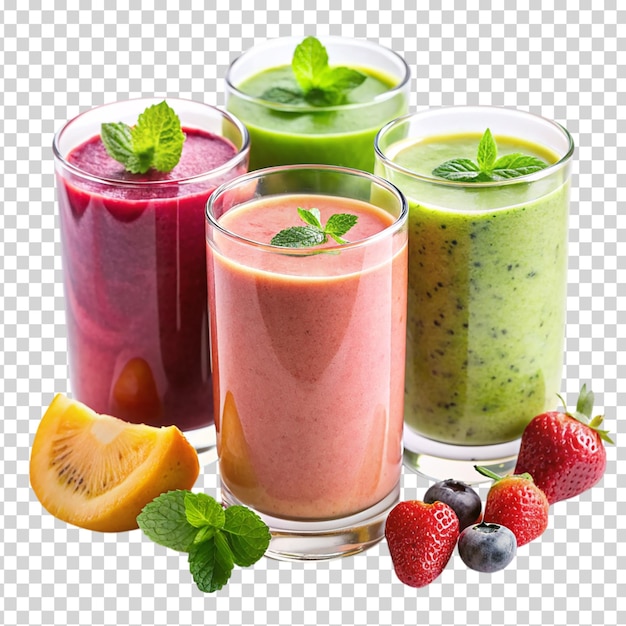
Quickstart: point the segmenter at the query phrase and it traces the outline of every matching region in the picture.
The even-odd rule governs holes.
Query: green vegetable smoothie
[[[290,105],[260,99],[271,88],[281,88],[287,91],[296,91],[298,87],[290,65],[269,68],[251,76],[235,87],[249,99],[232,93],[226,108],[247,126],[251,140],[250,170],[271,166],[302,163],[314,163],[344,166],[372,172],[374,167],[373,141],[378,130],[387,122],[406,113],[408,104],[405,93],[400,91],[387,98],[383,96],[396,86],[398,81],[392,77],[368,68],[352,67],[366,75],[365,82],[348,92],[341,105],[329,107],[316,107],[306,104]]]
[[[568,189],[566,178],[487,186],[479,184],[456,185],[433,181],[432,170],[445,161],[458,158],[474,159],[481,134],[461,134],[426,138],[412,143],[400,143],[390,148],[389,156],[393,163],[431,180],[407,177],[394,178],[410,202],[409,282],[405,411],[405,423],[421,435],[441,442],[474,446],[501,443],[518,438],[531,418],[553,404],[559,389],[562,366],[566,292]],[[496,139],[499,154],[522,153],[553,163],[559,159],[543,147],[500,135]]]

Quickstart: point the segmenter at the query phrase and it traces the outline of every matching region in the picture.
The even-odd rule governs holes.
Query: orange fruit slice
[[[144,506],[162,493],[177,489],[190,489],[198,477],[199,463],[196,451],[175,426],[157,428],[141,424],[132,424],[108,415],[99,415],[86,406],[61,394],[57,394],[46,411],[38,427],[32,446],[30,462],[30,479],[32,488],[45,509],[54,516],[73,525],[97,531],[109,532],[130,530],[138,527],[135,519]]]

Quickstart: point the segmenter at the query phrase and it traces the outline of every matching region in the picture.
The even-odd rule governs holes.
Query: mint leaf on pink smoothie
[[[321,230],[323,230],[323,227],[321,223],[321,216],[320,211],[316,208],[311,208],[310,210],[299,208],[297,210],[300,217],[304,222]]]
[[[350,214],[333,214],[328,220],[324,229],[325,233],[332,237],[336,242],[342,244],[347,242],[341,237],[346,233],[355,225],[358,219],[357,216]]]
[[[351,214],[334,214],[330,216],[325,226],[322,225],[320,211],[316,208],[308,209],[297,208],[298,215],[307,226],[296,226],[285,229],[276,234],[270,241],[271,245],[283,247],[296,248],[312,247],[326,243],[330,235],[339,244],[349,243],[341,237],[348,232],[358,221],[358,217]]]
[[[139,117],[135,126],[129,126],[122,122],[101,124],[101,139],[108,154],[123,165],[131,173],[145,173],[152,168],[162,172],[169,172],[179,163],[185,138],[178,116],[167,103],[163,101],[146,109]]]
[[[447,180],[461,182],[488,182],[499,181],[524,176],[546,168],[549,164],[536,157],[519,153],[510,154],[497,158],[497,145],[488,127],[479,142],[476,162],[466,158],[461,158],[449,160],[441,164],[432,171],[433,175]]]

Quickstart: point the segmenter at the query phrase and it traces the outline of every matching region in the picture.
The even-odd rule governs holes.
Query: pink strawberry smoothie
[[[279,230],[300,224],[296,207],[320,209],[322,224],[334,213],[351,213],[358,216],[357,224],[344,237],[352,243],[372,237],[360,246],[336,246],[331,252],[314,254],[288,249],[261,249],[218,233],[209,241],[208,257],[216,421],[221,478],[236,500],[272,516],[291,519],[331,519],[354,514],[378,503],[394,489],[400,478],[402,441],[407,267],[407,243],[396,236],[374,237],[393,223],[391,215],[368,203],[333,196],[274,196],[245,203],[225,213],[219,220],[223,228],[249,240],[267,244]]]
[[[212,423],[212,388],[209,358],[205,248],[204,239],[204,211],[207,198],[221,180],[185,180],[211,171],[229,161],[238,152],[228,140],[202,131],[188,128],[180,162],[169,174],[151,171],[144,175],[132,175],[107,154],[98,135],[71,151],[66,160],[81,173],[60,172],[58,184],[72,389],[75,396],[96,411],[154,425],[175,424],[185,431]]]

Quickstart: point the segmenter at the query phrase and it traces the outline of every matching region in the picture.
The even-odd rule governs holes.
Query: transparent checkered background
[[[2,156],[0,230],[1,407],[0,502],[2,535],[0,612],[5,625],[22,624],[290,624],[626,624],[626,530],[626,454],[620,444],[626,428],[617,415],[626,409],[626,259],[617,249],[625,244],[626,44],[616,33],[626,20],[617,0],[558,0],[406,2],[270,0],[223,2],[169,2],[165,0],[126,0],[113,10],[85,9],[116,3],[28,0],[4,0],[0,28],[0,152]],[[229,62],[261,39],[289,35],[329,34],[372,39],[403,54],[412,69],[412,109],[441,105],[489,104],[519,107],[560,121],[573,133],[578,147],[573,179],[565,377],[562,390],[571,405],[582,382],[590,382],[618,445],[609,449],[606,476],[592,491],[553,506],[549,529],[539,540],[519,549],[517,559],[504,571],[490,576],[467,570],[456,553],[440,578],[421,591],[405,587],[395,578],[385,542],[359,556],[326,563],[290,564],[264,559],[250,569],[236,569],[228,586],[212,596],[199,593],[188,572],[185,558],[149,542],[139,531],[107,536],[70,527],[44,512],[30,489],[28,475],[29,450],[40,416],[55,392],[69,392],[58,223],[56,215],[51,140],[61,123],[90,107],[119,99],[153,95],[191,98],[224,105],[223,80]],[[407,471],[403,478],[404,498],[421,497],[428,483]],[[218,482],[211,468],[199,480],[197,488],[215,494]]]

